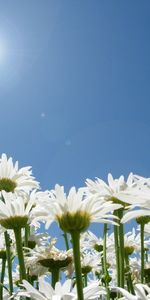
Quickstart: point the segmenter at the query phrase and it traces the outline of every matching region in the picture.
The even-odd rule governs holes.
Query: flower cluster
[[[126,181],[123,175],[116,179],[109,173],[107,183],[98,177],[94,180],[87,179],[84,186],[78,189],[72,187],[67,194],[62,186],[56,184],[52,190],[41,191],[39,183],[32,175],[32,167],[18,168],[18,162],[14,163],[12,158],[7,158],[6,154],[2,154],[0,161],[0,299],[14,299],[18,300],[30,298],[34,300],[67,300],[102,299],[100,300],[119,299],[150,300],[150,256],[149,252],[150,242],[150,178],[146,178],[130,173]],[[62,242],[62,250],[57,245],[59,238],[54,235],[52,228],[53,221],[58,225]],[[91,231],[90,225],[96,222],[98,235]],[[129,232],[126,223],[133,220],[135,224]]]

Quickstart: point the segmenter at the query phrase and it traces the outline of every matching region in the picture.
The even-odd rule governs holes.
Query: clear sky
[[[118,178],[122,173],[126,176],[130,171],[146,176],[150,176],[150,1],[132,0],[121,1],[82,0],[28,0],[24,1],[14,0],[0,0],[0,140],[1,153],[5,152],[15,160],[19,160],[20,166],[32,165],[33,173],[40,182],[43,190],[53,188],[56,182],[62,184],[67,189],[74,185],[78,187],[83,186],[86,178],[100,177],[106,180],[108,171]]]

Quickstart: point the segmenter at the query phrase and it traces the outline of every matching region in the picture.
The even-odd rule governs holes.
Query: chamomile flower
[[[134,287],[135,291],[135,295],[131,294],[126,290],[122,288],[117,288],[118,291],[121,292],[124,297],[123,296],[122,300],[149,300],[150,298],[150,287],[146,286],[148,285],[140,284],[136,284]]]
[[[28,271],[28,273],[31,279],[33,278],[37,278],[48,273],[48,268],[45,267],[39,264],[37,258],[33,256],[31,255],[33,254],[29,254],[29,256],[26,255],[25,258],[25,264],[26,268]]]
[[[118,179],[114,179],[112,175],[109,172],[108,177],[108,184],[105,183],[102,179],[98,178],[94,181],[93,182],[90,178],[86,180],[87,190],[88,193],[96,195],[103,201],[112,201],[115,203],[119,203],[123,205],[124,207],[127,203],[131,204],[133,200],[132,199],[132,194],[137,192],[137,185],[134,181],[133,175],[134,174],[130,173],[127,179],[127,181],[125,181],[124,176],[120,176]]]
[[[27,242],[26,247],[31,248],[31,249],[35,248],[36,245],[41,246],[48,245],[50,241],[51,237],[49,236],[47,232],[42,233],[38,233],[36,228],[35,227],[30,225],[30,235],[28,237],[28,244]],[[25,240],[25,230],[26,229],[22,230],[22,235],[24,242]]]
[[[82,274],[87,274],[100,267],[100,264],[101,258],[99,253],[82,252],[81,255],[81,262]]]
[[[55,285],[55,289],[53,289],[51,285],[47,282],[45,281],[43,276],[39,278],[39,291],[34,288],[34,287],[25,280],[23,280],[23,286],[25,289],[25,291],[22,291],[22,290],[18,292],[18,295],[22,296],[26,296],[31,298],[33,300],[59,300],[64,299],[69,300],[73,299],[73,294],[71,293],[71,289],[72,285],[71,280],[67,280],[62,286],[60,282],[59,282]]]
[[[80,240],[81,244],[81,247],[86,249],[94,249],[99,252],[103,251],[103,240],[100,236],[99,239],[93,232],[89,231],[82,233],[81,236]]]
[[[139,220],[139,225],[142,221],[145,224],[149,223],[150,219],[150,209],[144,209],[142,205],[138,205],[140,206],[136,209],[135,210],[136,206],[137,205],[134,205],[130,206],[130,207],[128,211],[126,211],[126,212],[121,220],[122,223],[124,223],[128,222],[133,219]]]
[[[17,196],[13,193],[8,193],[3,191],[3,199],[4,201],[1,200],[0,203],[0,224],[7,229],[23,228],[27,223],[30,219],[30,214],[33,204],[32,200],[27,203],[29,204],[25,205],[24,202],[21,196]]]
[[[18,167],[18,163],[17,161],[14,165],[12,158],[7,158],[6,154],[2,154],[2,155],[0,159],[0,191],[13,192],[19,193],[22,192],[28,192],[32,190],[34,188],[38,188],[39,184],[32,175],[32,172],[31,167],[24,167],[20,169]]]
[[[130,256],[129,260],[129,264],[131,272],[131,273],[133,284],[136,284],[141,282],[141,260],[140,258],[136,256],[132,257]]]
[[[70,189],[68,196],[64,193],[64,188],[56,184],[54,191],[51,191],[49,200],[45,202],[43,207],[43,203],[38,203],[33,211],[34,220],[33,221],[33,225],[38,220],[42,220],[46,221],[46,230],[53,221],[57,221],[61,229],[66,232],[70,232],[76,230],[80,232],[85,231],[92,222],[105,223],[109,223],[114,224],[114,221],[109,219],[114,218],[111,212],[121,207],[121,204],[114,204],[111,202],[107,203],[101,203],[97,198],[92,195],[91,197],[85,197],[84,191],[80,188],[77,192],[74,187]]]
[[[56,241],[55,239],[52,239],[49,245],[45,246],[37,246],[33,249],[30,249],[28,253],[27,254],[26,260],[26,264],[39,264],[49,269],[50,272],[53,268],[61,270],[62,269],[63,270],[68,267],[70,263],[72,263],[73,256],[72,249],[71,249],[67,251],[60,250],[54,246],[54,245]]]
[[[125,223],[135,218],[137,219],[143,217],[144,217],[144,220],[140,219],[140,222],[148,223],[150,220],[150,202],[149,198],[150,192],[150,178],[144,178],[137,175],[133,175],[132,178],[132,184],[125,190],[121,192],[120,197],[121,201],[125,201],[130,205],[124,215],[121,222]]]
[[[52,287],[49,283],[44,280],[44,277],[40,277],[39,280],[39,291],[37,290],[25,280],[23,280],[23,285],[25,289],[25,291],[19,291],[18,295],[29,297],[33,300],[77,300],[76,289],[72,289],[72,281],[69,279],[67,280],[62,284],[59,282],[56,283],[55,288],[52,288]],[[99,282],[97,281],[97,282],[90,283],[87,287],[83,289],[84,297],[85,300],[95,300],[101,295],[105,295],[106,293],[105,288],[99,286]]]
[[[135,228],[133,228],[131,232],[127,232],[124,236],[124,245],[126,254],[128,254],[128,255],[133,253],[134,252],[139,252],[141,249],[141,240],[140,233],[136,233]],[[144,239],[144,247],[147,248],[150,243],[150,241]]]

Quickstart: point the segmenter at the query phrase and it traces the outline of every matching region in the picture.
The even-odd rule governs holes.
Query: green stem
[[[77,288],[78,300],[84,300],[83,291],[82,274],[81,269],[80,252],[80,233],[77,231],[72,231],[71,234],[73,247],[74,261],[75,266],[76,280]]]
[[[69,246],[68,237],[66,232],[64,232],[63,235],[65,241],[66,249],[67,250],[69,250]]]
[[[145,275],[145,284],[146,282],[149,286],[150,282],[150,275],[149,273],[146,277]]]
[[[29,224],[26,224],[25,229],[24,244],[24,246],[28,248],[29,246],[28,239],[29,241],[30,233],[30,228]],[[28,267],[26,274],[27,272],[26,276],[28,281],[29,281],[29,276],[30,278],[29,273],[29,269]],[[28,252],[27,248],[26,250],[25,248],[25,252]]]
[[[101,278],[100,274],[98,273],[95,274],[97,279],[100,280]]]
[[[106,244],[107,230],[107,224],[104,224],[103,240],[103,254],[104,268],[104,272],[106,276],[107,274],[107,264],[106,266],[107,262],[106,259],[107,261],[106,254]]]
[[[37,280],[35,281],[36,289],[39,290],[39,281]]]
[[[116,225],[114,225],[114,236],[115,246],[116,262],[117,278],[117,286],[120,287],[120,268],[119,253],[119,243],[118,236],[119,238],[118,230],[118,226]],[[117,211],[114,211],[114,215],[117,216],[118,216],[118,215]],[[116,223],[116,218],[115,221]]]
[[[119,225],[120,223],[119,230],[119,242],[120,246],[119,244],[120,252],[119,250],[120,264],[120,287],[124,288],[124,262],[125,258],[124,243],[124,226],[120,221],[122,219],[123,215],[123,210],[122,208],[118,210],[118,216],[120,220],[119,221]]]
[[[145,259],[147,263],[148,261],[148,250],[145,250]]]
[[[141,233],[140,231],[141,237],[141,283],[144,283],[144,251],[145,253],[144,248],[144,228],[145,224],[143,223],[140,224],[141,229]]]
[[[125,255],[125,259],[127,274],[127,281],[128,291],[132,293],[134,296],[135,294],[134,289],[131,276],[130,268],[129,261],[129,257],[127,253]]]
[[[30,226],[27,224],[25,227],[25,239],[24,246],[27,247],[28,247],[28,241],[30,234]]]
[[[22,244],[21,229],[22,228],[17,227],[19,228],[14,229],[15,236],[16,242],[17,251],[19,264],[20,270],[20,281],[23,281],[21,280],[26,279],[26,271],[25,267],[24,258]]]
[[[103,252],[101,252],[101,259],[102,273],[102,277],[104,273],[104,263]]]
[[[51,271],[52,279],[51,283],[53,288],[55,288],[56,281],[57,283],[59,280],[59,269],[57,268],[53,268]]]
[[[13,291],[13,286],[12,271],[12,267],[11,252],[11,240],[8,233],[7,232],[6,230],[4,233],[6,248],[7,265],[8,271],[9,287],[10,295],[12,295]]]
[[[36,275],[32,276],[28,276],[28,281],[33,287],[34,285],[34,281],[35,283],[38,279]]]
[[[105,284],[107,295],[106,297],[108,297],[105,299],[109,300],[110,298],[109,284],[108,282],[109,278],[109,274],[107,268],[107,258],[106,254],[107,244],[107,224],[104,224],[103,242],[103,256],[104,268]]]
[[[88,286],[87,285],[87,274],[84,274],[84,287]]]
[[[1,278],[1,283],[2,285],[4,283],[5,269],[6,263],[6,259],[4,258],[2,259],[2,263]],[[1,285],[0,288],[0,300],[3,300],[3,286]]]

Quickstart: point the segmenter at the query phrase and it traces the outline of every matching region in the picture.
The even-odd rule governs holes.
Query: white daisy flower
[[[134,205],[130,206],[130,209],[126,212],[121,220],[122,223],[124,223],[128,222],[133,219],[137,219],[138,221],[138,219],[142,221],[142,218],[145,224],[149,222],[150,220],[150,209],[143,209],[142,205],[141,207],[140,205],[138,209],[135,209],[136,205]]]
[[[97,195],[97,197],[101,198],[102,201],[110,201],[110,200],[116,203],[120,203],[124,206],[128,206],[126,204],[133,205],[132,209],[136,206],[140,206],[141,208],[150,209],[150,200],[149,202],[150,194],[150,178],[144,178],[137,175],[132,175],[134,174],[130,173],[127,179],[127,181],[125,181],[124,176],[120,176],[118,179],[114,179],[112,175],[108,173],[108,184],[106,184],[102,179],[98,178],[94,181],[90,180],[92,179],[87,179],[86,182],[87,186],[86,190],[88,194],[92,194]]]
[[[135,228],[133,228],[131,232],[127,232],[124,236],[124,244],[125,250],[128,255],[134,253],[132,252],[137,252],[141,251],[141,240],[140,233],[136,233]],[[146,240],[144,240],[144,247],[147,248],[150,243],[150,241]]]
[[[135,181],[138,188],[133,194],[131,192],[132,199],[131,206],[130,206],[128,211],[125,214],[122,220],[122,223],[125,223],[129,221],[134,218],[139,218],[139,220],[144,217],[143,221],[144,221],[145,224],[149,222],[150,222],[150,180],[149,178],[145,178],[138,176]]]
[[[63,299],[66,300],[73,299],[73,295],[71,292],[71,280],[67,280],[62,286],[60,282],[57,282],[54,290],[52,287],[49,283],[44,280],[44,277],[40,277],[39,280],[39,291],[37,290],[30,284],[25,280],[23,280],[23,285],[26,291],[20,291],[18,294],[21,296],[25,296],[29,297],[33,300],[59,300]]]
[[[134,256],[135,257],[130,256],[129,261],[130,270],[131,270],[133,284],[136,284],[141,282],[141,261],[140,257]]]
[[[92,271],[92,269],[96,269],[100,267],[100,265],[101,257],[99,253],[82,252],[81,255],[81,262],[82,274],[86,274]]]
[[[103,251],[103,240],[100,236],[99,239],[93,232],[89,231],[82,233],[81,236],[80,240],[81,244],[81,247],[86,249],[90,249],[92,248],[99,252]]]
[[[26,291],[19,291],[18,295],[22,296],[26,296],[31,297],[32,300],[77,300],[76,290],[75,287],[72,291],[72,281],[69,279],[64,282],[64,285],[59,282],[56,283],[55,288],[54,290],[49,283],[44,280],[44,277],[40,277],[39,280],[39,291],[35,289],[32,285],[30,285],[27,281],[23,280],[23,285]],[[87,300],[96,300],[98,296],[106,294],[105,288],[99,286],[99,282],[92,282],[94,283],[90,283],[87,287],[83,289],[84,295],[84,299]]]
[[[146,286],[148,285],[140,284],[136,284],[134,287],[135,291],[135,295],[131,294],[126,290],[122,288],[117,288],[118,291],[122,293],[124,297],[120,299],[125,300],[149,300],[150,298],[150,287]]]
[[[141,216],[140,215],[140,210],[145,210],[141,215],[143,214],[144,216],[147,214],[149,217],[150,211],[150,178],[145,178],[138,175],[133,175],[133,186],[126,191],[121,195],[123,201],[124,199],[125,201],[126,197],[132,198],[127,202],[133,205],[129,208],[133,209],[137,207],[138,209],[138,211],[136,212],[135,216],[135,218],[137,213],[137,217]],[[148,211],[146,212],[146,209]]]
[[[0,159],[0,191],[13,192],[19,193],[20,192],[28,192],[32,190],[34,188],[38,188],[39,186],[38,182],[36,181],[32,175],[32,171],[30,166],[21,168],[20,170],[18,167],[18,163],[17,161],[14,165],[11,156],[8,160],[6,154],[2,154],[1,158]]]
[[[25,205],[24,200],[23,202],[22,197],[18,196],[18,197],[13,193],[8,193],[3,191],[3,196],[4,202],[2,201],[0,201],[0,224],[7,229],[14,229],[18,227],[23,228],[30,220],[30,215],[33,204],[32,199]]]
[[[53,221],[58,221],[59,225],[63,231],[69,232],[73,230],[77,230],[81,232],[87,229],[91,222],[105,223],[109,223],[114,224],[114,221],[109,219],[114,218],[111,212],[121,207],[121,204],[114,204],[110,202],[108,203],[101,203],[97,198],[92,195],[91,197],[85,197],[84,191],[80,189],[77,192],[74,187],[70,189],[68,196],[64,193],[64,188],[56,184],[54,191],[51,191],[49,201],[45,202],[43,207],[43,203],[37,204],[34,210],[33,209],[34,222],[38,220],[42,220],[46,221],[46,228],[48,228]]]
[[[31,249],[35,248],[36,245],[41,246],[48,245],[50,241],[50,237],[47,232],[41,233],[37,233],[36,228],[30,225],[30,236],[28,238],[28,248],[32,248]],[[24,229],[23,235],[24,241],[25,239],[25,231]]]
[[[45,267],[50,269],[52,268],[56,268],[63,269],[67,267],[70,263],[72,263],[73,258],[73,254],[72,249],[68,250],[69,251],[61,250],[60,250],[53,245],[56,243],[56,239],[52,239],[49,245],[45,246],[37,246],[33,249],[29,249],[29,251],[27,254],[26,261],[27,265],[32,264],[40,264]]]
[[[126,205],[126,203],[131,204],[133,203],[132,195],[137,192],[138,188],[137,189],[137,185],[134,181],[133,175],[134,174],[130,173],[127,179],[127,181],[125,181],[124,176],[120,176],[118,179],[114,179],[112,175],[109,172],[108,177],[108,184],[105,183],[102,179],[98,178],[94,181],[93,182],[90,178],[86,180],[87,188],[88,193],[97,195],[101,200],[106,201],[112,201],[115,203],[121,203],[122,205]]]

